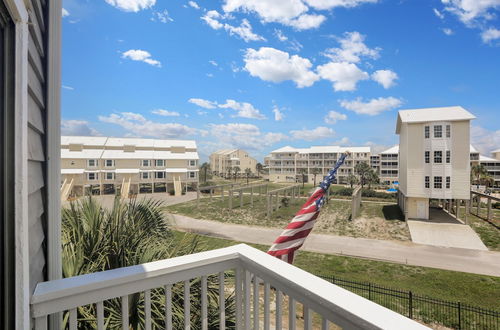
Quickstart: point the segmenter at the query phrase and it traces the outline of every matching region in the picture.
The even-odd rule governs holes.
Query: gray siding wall
[[[28,171],[28,179],[29,195],[28,199],[29,225],[30,289],[32,293],[37,283],[46,279],[46,219],[45,214],[46,210],[45,169],[46,154],[45,131],[47,115],[46,110],[46,8],[46,0],[29,0],[30,8],[28,8],[30,20],[28,57],[29,61],[28,74]]]

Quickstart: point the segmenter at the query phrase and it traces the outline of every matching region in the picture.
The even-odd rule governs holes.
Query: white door
[[[427,205],[425,201],[417,201],[417,218],[420,219],[426,219],[426,211]]]

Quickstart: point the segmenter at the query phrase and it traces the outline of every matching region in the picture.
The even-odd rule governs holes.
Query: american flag
[[[345,159],[348,155],[346,151],[340,158],[332,169],[297,213],[291,221],[269,249],[268,254],[275,256],[289,263],[293,263],[294,253],[303,245],[306,238],[312,230],[318,216],[321,208],[325,202],[326,198],[326,193],[334,180],[338,168],[344,163]]]

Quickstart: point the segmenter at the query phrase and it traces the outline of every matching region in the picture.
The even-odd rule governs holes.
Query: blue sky
[[[123,136],[186,139],[196,139],[203,160],[212,151],[223,148],[244,148],[260,160],[271,150],[287,145],[302,147],[314,145],[371,145],[376,152],[397,143],[398,139],[394,132],[398,109],[461,105],[478,117],[472,122],[471,140],[485,155],[500,146],[500,0],[234,0],[210,1],[107,0],[63,0],[63,53],[62,134]]]

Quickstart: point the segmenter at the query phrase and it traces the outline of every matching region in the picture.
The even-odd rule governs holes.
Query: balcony
[[[144,294],[144,304],[140,304],[142,311],[131,311],[144,316],[144,329],[152,329],[152,294],[164,293],[161,313],[166,329],[172,329],[172,286],[183,282],[183,320],[191,320],[191,311],[200,315],[200,324],[184,323],[184,329],[198,328],[206,330],[211,322],[208,317],[207,306],[207,276],[217,276],[219,285],[218,290],[220,329],[226,329],[225,296],[233,293],[235,298],[235,329],[282,328],[286,322],[289,329],[311,329],[317,321],[315,328],[329,329],[329,323],[348,329],[427,329],[426,327],[403,316],[286,263],[254,248],[243,244],[225,248],[133,266],[37,284],[32,300],[32,312],[36,330],[47,329],[47,317],[53,313],[67,312],[69,329],[79,328],[78,307],[89,305],[95,306],[95,315],[91,318],[98,329],[104,329],[105,321],[104,305],[110,300],[118,301],[121,309],[114,312],[119,313],[122,329],[129,329],[129,297],[135,294]],[[191,285],[194,280],[201,281],[200,295],[192,294]],[[191,298],[202,300],[197,310],[193,307]],[[296,311],[297,303],[303,305],[303,319]],[[288,309],[288,313],[284,313],[284,304]],[[272,299],[277,302],[271,304]]]

